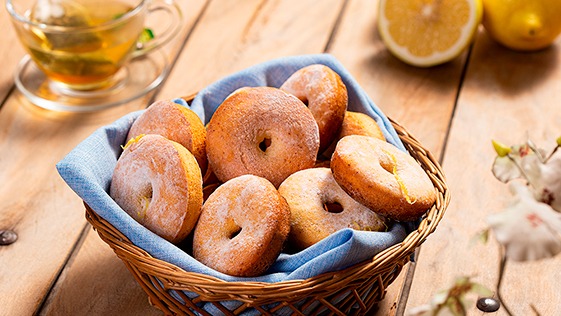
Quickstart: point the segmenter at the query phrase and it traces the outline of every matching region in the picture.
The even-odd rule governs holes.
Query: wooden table
[[[420,248],[416,262],[408,264],[399,277],[388,289],[386,297],[373,312],[377,315],[401,315],[409,309],[427,303],[435,292],[449,286],[457,276],[468,276],[490,288],[494,288],[499,261],[498,246],[493,240],[487,245],[470,243],[477,232],[486,227],[485,218],[490,214],[501,210],[510,197],[506,187],[494,178],[490,170],[494,155],[490,139],[496,139],[508,144],[520,143],[529,134],[536,143],[549,147],[561,133],[561,42],[538,53],[517,53],[498,46],[481,29],[470,50],[448,64],[427,69],[411,68],[391,56],[379,38],[376,28],[377,2],[364,0],[254,0],[232,1],[179,0],[185,19],[182,33],[164,50],[173,65],[172,71],[160,88],[146,96],[116,108],[89,114],[75,114],[46,111],[33,106],[15,89],[12,75],[18,61],[24,56],[5,10],[0,10],[0,28],[4,30],[0,53],[3,68],[0,77],[0,228],[15,231],[19,238],[15,243],[0,248],[0,315],[157,315],[162,313],[149,305],[145,295],[121,262],[85,221],[83,203],[64,183],[55,170],[55,163],[98,127],[109,123],[131,111],[144,108],[154,100],[189,95],[221,77],[259,62],[282,56],[327,52],[339,59],[386,114],[404,126],[424,144],[442,163],[453,199],[439,227]],[[509,264],[504,281],[504,297],[515,315],[532,315],[530,302],[544,315],[560,315],[561,297],[557,282],[561,277],[561,256],[537,262]],[[469,315],[482,315],[472,304]],[[505,315],[502,309],[496,315]]]

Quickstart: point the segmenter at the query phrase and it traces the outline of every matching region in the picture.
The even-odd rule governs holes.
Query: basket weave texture
[[[201,306],[210,303],[225,315],[239,315],[245,312],[266,315],[366,315],[375,304],[383,299],[387,288],[397,277],[414,252],[436,228],[442,218],[449,203],[450,196],[442,170],[437,160],[402,126],[390,119],[398,135],[411,156],[415,158],[431,179],[437,196],[435,204],[423,217],[416,230],[412,231],[403,241],[377,254],[371,259],[340,271],[324,273],[304,280],[295,280],[272,283],[256,282],[229,282],[208,275],[186,271],[172,264],[155,258],[145,251],[131,243],[127,238],[109,223],[99,216],[86,204],[86,218],[97,232],[102,240],[109,245],[123,262],[149,297],[150,303],[161,310],[167,315],[212,315]]]

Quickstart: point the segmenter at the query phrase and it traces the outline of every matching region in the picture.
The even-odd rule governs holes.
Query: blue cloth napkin
[[[131,240],[134,244],[148,252],[154,257],[171,263],[187,271],[206,274],[228,281],[249,281],[274,282],[308,278],[326,272],[342,269],[369,259],[381,251],[403,240],[411,228],[407,223],[392,224],[387,232],[368,232],[346,229],[339,231],[311,247],[294,254],[282,253],[266,274],[252,278],[244,278],[229,276],[214,270],[195,260],[189,253],[154,234],[136,222],[113,201],[108,193],[114,167],[121,153],[130,126],[143,111],[136,111],[121,118],[109,125],[100,128],[82,142],[57,164],[58,172],[71,189],[100,216],[106,220]],[[363,112],[375,118],[389,142],[404,150],[403,146],[388,120],[347,71],[333,56],[325,54],[287,57],[273,60],[259,64],[224,78],[208,86],[197,95],[190,106],[206,124],[214,111],[231,92],[242,86],[269,86],[278,87],[295,71],[305,66],[318,63],[329,66],[341,76],[348,89],[349,99],[349,110]],[[176,103],[184,103],[179,98]]]

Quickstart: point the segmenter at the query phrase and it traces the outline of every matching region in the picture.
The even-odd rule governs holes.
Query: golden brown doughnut
[[[409,221],[417,219],[429,209],[435,201],[436,195],[431,180],[421,167],[411,156],[388,143],[373,137],[357,135],[351,135],[343,138],[339,141],[331,160],[331,168],[335,179],[344,190],[352,197],[376,212],[390,219],[401,221]]]
[[[336,145],[339,140],[346,136],[353,135],[361,135],[374,137],[383,140],[385,140],[383,133],[379,126],[373,118],[366,114],[358,112],[346,111],[344,119],[340,129],[335,139],[329,147],[322,155],[326,157],[331,157]]]
[[[202,179],[201,172],[193,155],[183,146],[160,135],[152,134],[135,138],[128,142],[116,165],[110,187],[110,195],[122,209],[142,225],[158,235],[173,243],[177,243],[183,240],[193,229],[200,214],[202,203]]]
[[[287,178],[279,187],[279,192],[286,200],[290,208],[291,216],[291,230],[289,236],[290,243],[300,249],[306,248],[318,242],[333,233],[344,228],[352,228],[357,230],[382,231],[386,230],[386,220],[365,206],[357,202],[351,197],[337,184],[329,168],[313,168],[297,172]]]
[[[195,157],[203,174],[205,173],[207,166],[206,149],[206,130],[201,120],[193,111],[186,107],[169,100],[161,100],[155,102],[148,107],[146,111],[135,120],[130,129],[128,134],[127,141],[132,138],[142,134],[158,134],[179,143],[189,150]]]
[[[366,114],[358,112],[346,111],[344,119],[341,128],[338,134],[338,139],[351,135],[360,135],[369,136],[377,138],[381,140],[385,140],[383,133],[379,126],[373,118]]]
[[[348,102],[348,96],[346,87],[338,74],[330,68],[324,65],[319,64],[315,64],[300,69],[291,75],[282,85],[280,89],[292,94],[307,104],[319,128],[320,140],[320,152],[323,152],[333,141],[343,121]]]
[[[273,87],[245,87],[237,90],[227,97],[212,116],[207,127],[207,154],[210,166],[217,178],[222,182],[244,174],[251,174],[266,178],[276,187],[287,177],[296,171],[314,166],[319,146],[319,139],[318,128],[310,111],[302,102],[292,95]]]
[[[286,202],[271,183],[266,179],[252,175],[244,175],[232,179],[223,184],[214,191],[203,205],[202,212],[194,233],[193,246],[193,256],[202,263],[220,272],[234,276],[257,276],[266,271],[279,255],[290,229],[290,212]]]

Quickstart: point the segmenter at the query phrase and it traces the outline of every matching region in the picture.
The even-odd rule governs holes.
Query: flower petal
[[[515,162],[508,156],[502,157],[496,157],[492,167],[492,171],[495,177],[499,180],[505,183],[511,180],[522,177],[520,170],[517,166]]]
[[[533,196],[528,187],[518,182],[511,182],[510,188],[515,197],[515,201],[502,212],[489,216],[487,220],[493,231],[497,240],[505,246],[508,258],[515,261],[523,261],[536,260],[554,256],[561,251],[561,214],[554,211],[549,205],[534,200]]]
[[[552,208],[561,213],[561,151],[559,153],[551,157],[546,164],[540,166],[540,179],[537,181],[535,195],[538,200],[547,204],[551,205]]]

